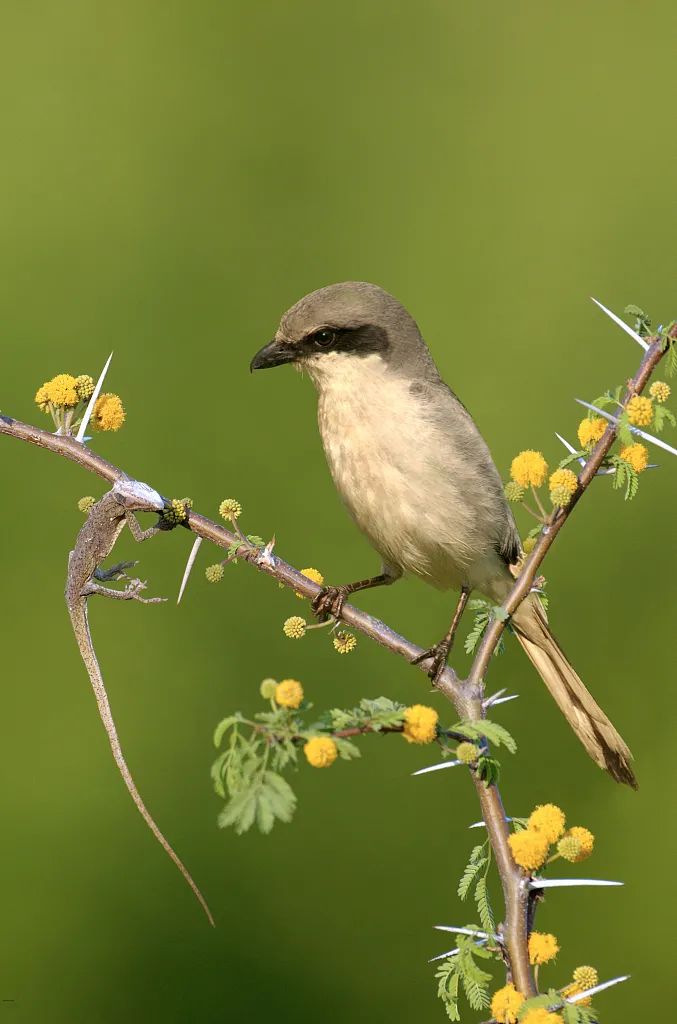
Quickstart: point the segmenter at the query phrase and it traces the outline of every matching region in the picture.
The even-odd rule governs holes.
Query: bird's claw
[[[436,684],[447,666],[447,661],[449,654],[449,646],[445,643],[440,642],[412,659],[411,664],[419,664],[428,659],[432,659],[429,667],[427,671],[428,675]]]
[[[329,617],[337,619],[340,617],[345,600],[348,595],[346,589],[341,587],[325,587],[315,599],[312,603],[312,607],[313,611],[320,621],[326,621]]]

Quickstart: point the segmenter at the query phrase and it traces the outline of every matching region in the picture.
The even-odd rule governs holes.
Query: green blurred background
[[[659,320],[676,317],[673,256],[675,227],[674,39],[677,21],[674,3],[541,3],[229,2],[12,3],[0,14],[0,318],[3,412],[43,423],[31,400],[36,387],[57,371],[96,373],[113,347],[109,387],[123,394],[129,420],[121,434],[96,437],[95,450],[169,494],[189,494],[208,515],[227,494],[243,502],[247,530],[278,538],[278,552],[298,566],[316,565],[334,582],[362,577],[378,564],[335,497],[315,429],[313,387],[287,369],[250,378],[247,364],[291,302],[317,286],[347,278],[374,280],[396,294],[416,316],[447,380],[473,411],[504,473],[514,452],[532,445],[559,459],[555,429],[573,437],[579,414],[573,395],[591,397],[632,373],[640,353],[588,300],[593,294],[616,310],[636,301]],[[91,611],[96,642],[130,764],[153,812],[199,882],[219,921],[212,932],[184,883],[145,829],[114,769],[61,599],[67,553],[82,522],[75,500],[103,489],[95,479],[49,454],[1,439],[3,504],[2,964],[0,1019],[15,1022],[219,1021],[434,1022],[445,1018],[426,959],[446,947],[431,925],[472,917],[454,895],[478,811],[469,783],[459,774],[410,779],[435,753],[392,739],[362,741],[363,761],[296,775],[297,820],[265,837],[218,832],[209,775],[214,723],[231,709],[256,710],[261,678],[297,676],[318,707],[349,704],[364,695],[433,701],[449,722],[454,716],[407,665],[364,641],[349,660],[336,657],[324,633],[290,643],[279,625],[303,606],[242,564],[214,589],[197,572],[182,608],[101,604]],[[615,786],[589,763],[518,650],[493,665],[491,681],[523,695],[499,715],[522,745],[503,783],[509,810],[518,815],[551,798],[598,835],[597,853],[583,873],[626,880],[625,890],[556,892],[539,913],[539,926],[558,935],[564,951],[543,979],[561,985],[577,963],[595,963],[603,978],[630,971],[633,981],[598,1000],[606,1019],[626,1024],[672,996],[673,982],[653,942],[672,943],[670,893],[656,873],[677,832],[666,806],[674,738],[656,727],[676,721],[670,645],[674,634],[674,546],[664,525],[677,495],[677,463],[663,456],[630,506],[602,480],[578,511],[548,561],[554,627],[572,659],[632,746],[642,787],[638,795]],[[452,599],[406,581],[357,602],[424,644],[439,637]],[[143,548],[141,569],[154,592],[174,596],[191,540],[181,530]],[[119,557],[140,555],[126,537]]]

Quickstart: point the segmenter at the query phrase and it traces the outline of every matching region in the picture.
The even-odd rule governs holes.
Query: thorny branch
[[[499,790],[495,784],[487,786],[472,772],[484,820],[499,872],[505,905],[505,921],[500,934],[511,978],[518,990],[528,997],[537,993],[528,955],[528,934],[532,924],[534,904],[530,897],[529,880],[513,861],[508,844],[509,829]],[[590,454],[578,478],[578,487],[569,505],[555,510],[548,519],[531,554],[525,559],[515,583],[504,604],[504,609],[510,616],[531,590],[541,565],[551,546],[605,459],[617,436],[618,423],[611,423]],[[467,679],[462,681],[449,665],[439,676],[435,683],[464,719],[480,720],[485,716],[483,707],[484,681],[491,659],[507,623],[495,617],[489,623]],[[0,432],[47,449],[68,459],[109,482],[129,478],[124,472],[71,437],[55,435],[0,414]],[[275,554],[270,545],[264,549],[241,545],[236,555],[312,601],[320,594],[321,588]],[[349,604],[344,604],[340,618],[350,626],[411,663],[423,653],[423,649],[397,633],[381,621]],[[656,336],[646,339],[648,346],[637,373],[628,383],[622,404],[624,409],[631,396],[641,393],[666,350],[663,340]],[[226,549],[242,540],[240,536],[192,510],[183,525],[196,535]],[[427,674],[432,659],[426,659],[417,666]],[[671,339],[677,339],[677,328],[673,328]]]

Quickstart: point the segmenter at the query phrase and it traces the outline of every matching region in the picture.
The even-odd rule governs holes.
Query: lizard
[[[135,563],[121,563],[107,570],[102,569],[102,564],[112,551],[120,534],[127,524],[136,542],[141,542],[157,534],[162,527],[156,526],[143,530],[136,518],[135,512],[147,511],[161,514],[168,502],[148,484],[125,478],[116,481],[111,489],[93,505],[69,555],[65,597],[76,641],[93,689],[101,719],[107,734],[114,760],[133,800],[149,829],[181,873],[201,905],[211,925],[215,925],[210,909],[191,875],[161,831],[144,803],[125,760],[89,628],[87,602],[92,595],[99,595],[119,600],[136,600],[142,603],[157,603],[164,598],[145,598],[140,595],[146,584],[125,575],[124,570]],[[128,583],[123,590],[102,586],[100,581],[128,579]]]

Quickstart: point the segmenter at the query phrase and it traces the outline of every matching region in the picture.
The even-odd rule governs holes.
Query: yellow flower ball
[[[494,1020],[501,1024],[516,1024],[518,1017],[518,1013],[525,1000],[524,995],[516,989],[512,983],[510,983],[495,992],[491,1001],[491,1013]]]
[[[427,706],[416,704],[406,709],[404,713],[404,725],[403,734],[405,739],[410,743],[423,744],[432,742],[436,736],[439,715],[436,710]]]
[[[667,383],[660,381],[656,381],[651,386],[649,390],[651,397],[661,404],[667,401],[671,393],[671,388]]]
[[[48,385],[44,383],[36,392],[34,400],[42,412],[48,412],[50,402]]]
[[[124,423],[126,415],[121,400],[116,394],[106,393],[99,396],[94,406],[91,421],[93,428],[102,431],[118,431]]]
[[[578,484],[578,480],[576,474],[568,468],[556,470],[550,477],[549,484],[549,488],[551,492],[561,488],[570,495],[573,495],[577,488]]]
[[[274,698],[277,686],[278,685],[275,679],[271,678],[266,678],[260,683],[259,691],[261,696],[265,701]]]
[[[75,380],[75,385],[78,396],[81,401],[88,401],[91,397],[95,388],[95,382],[91,376],[83,374],[78,376]]]
[[[314,767],[321,768],[330,766],[336,759],[338,755],[338,749],[334,740],[328,737],[313,737],[304,744],[304,753],[310,765]]]
[[[69,374],[58,374],[43,386],[47,397],[52,404],[64,407],[72,407],[78,404],[79,398],[76,387],[76,378]]]
[[[309,567],[301,570],[302,575],[321,586],[324,584],[324,576],[320,571],[312,567]],[[295,592],[295,596],[300,599],[304,599],[304,595],[299,592]]]
[[[620,458],[626,462],[638,473],[642,472],[647,468],[649,454],[648,449],[640,443],[636,443],[623,448],[620,453]]]
[[[287,679],[281,681],[276,687],[274,697],[276,704],[287,709],[297,709],[302,703],[304,696],[304,692],[301,683],[293,679]]]
[[[223,565],[219,563],[215,563],[205,568],[205,576],[208,581],[212,583],[220,582],[224,575],[224,569]]]
[[[601,438],[605,432],[607,425],[606,421],[600,417],[582,419],[578,427],[578,438],[582,448],[592,448]]]
[[[219,514],[225,519],[236,519],[242,514],[242,506],[236,499],[228,498],[222,501],[219,506]]]
[[[85,496],[80,498],[77,504],[78,509],[83,513],[88,514],[92,507],[96,503],[96,499],[92,496]]]
[[[559,1013],[553,1012],[545,1008],[540,1007],[534,1009],[528,1010],[520,1020],[520,1024],[563,1024],[563,1018]]]
[[[466,764],[474,764],[478,759],[481,753],[479,748],[476,744],[469,742],[460,742],[455,750],[456,758]]]
[[[283,632],[288,638],[297,639],[302,638],[305,634],[307,628],[307,624],[306,620],[299,616],[291,616],[284,621],[283,628]]]
[[[630,399],[626,407],[629,422],[634,425],[642,427],[648,426],[653,422],[654,412],[652,400],[643,396],[636,395]]]
[[[576,968],[573,973],[573,982],[585,991],[594,987],[598,984],[599,980],[598,972],[593,966],[585,965]]]
[[[556,805],[550,803],[537,806],[528,819],[528,827],[541,832],[550,843],[554,843],[562,836],[565,826],[565,816],[563,811]]]
[[[586,860],[592,854],[594,846],[594,834],[584,827],[574,826],[569,829],[564,835],[558,845],[558,850],[564,858],[576,863]],[[574,840],[570,848],[574,855],[566,856],[565,850],[559,848],[569,840]],[[575,850],[573,843],[578,844],[578,849]]]
[[[536,545],[538,537],[532,536],[525,539],[523,543],[523,550],[525,555],[529,555]]]
[[[504,493],[507,500],[512,503],[521,502],[524,497],[525,493],[524,487],[515,481],[511,480],[505,484]]]
[[[333,639],[333,645],[336,651],[340,654],[347,654],[353,651],[357,645],[357,639],[355,635],[347,631],[338,631]]]
[[[545,480],[548,472],[548,466],[541,452],[532,450],[526,450],[519,453],[512,461],[510,474],[513,481],[525,488],[531,486],[540,487]]]
[[[532,932],[529,937],[528,946],[529,957],[531,965],[538,965],[547,963],[553,960],[557,955],[560,949],[556,937],[549,933]]]
[[[550,844],[543,833],[534,829],[529,828],[509,835],[508,841],[514,861],[519,867],[528,872],[534,871],[543,865],[547,858]]]

